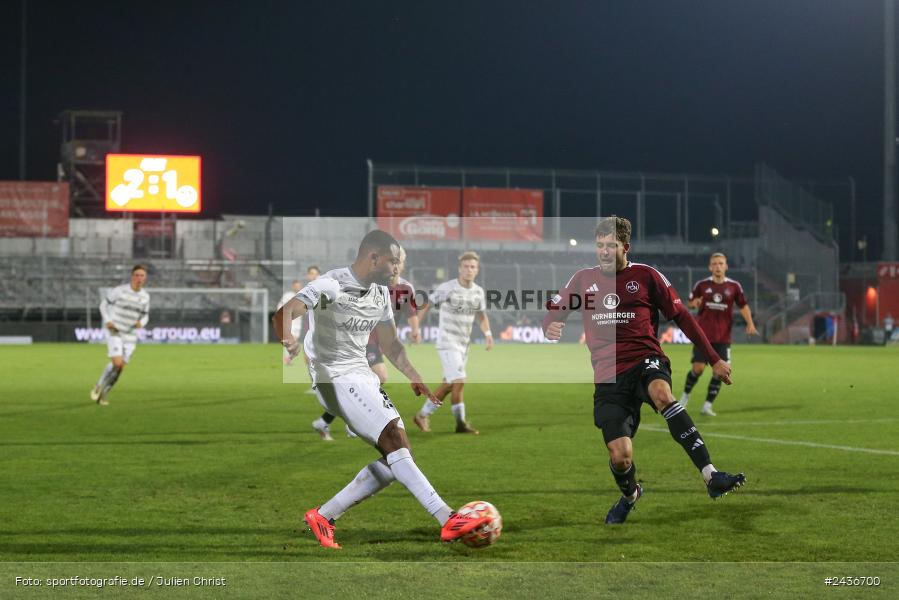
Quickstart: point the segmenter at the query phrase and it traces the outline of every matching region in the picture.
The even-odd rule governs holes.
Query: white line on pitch
[[[821,420],[787,420],[760,422],[741,422],[737,421],[731,422],[724,422],[718,421],[714,423],[704,423],[704,427],[731,426],[773,426],[796,425],[841,424],[881,423],[894,422],[898,420],[897,418],[879,418],[877,419],[851,419],[845,420],[841,419]]]
[[[782,445],[792,445],[819,448],[884,455],[899,456],[899,451],[885,450],[833,445],[802,441],[772,439],[766,438],[759,438],[717,433],[703,433],[702,437],[714,437],[744,441],[748,441]],[[669,433],[670,430],[649,426],[639,428],[655,432]]]

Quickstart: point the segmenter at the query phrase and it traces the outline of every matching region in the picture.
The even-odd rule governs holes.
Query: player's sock
[[[437,493],[413,460],[409,449],[401,448],[387,455],[387,462],[395,478],[403,484],[429,513],[437,519],[441,526],[448,520],[452,511]]]
[[[322,414],[321,418],[325,423],[325,424],[329,425],[334,421],[336,417],[326,411]]]
[[[421,416],[428,417],[434,413],[440,406],[427,399],[426,399],[419,413]]]
[[[697,468],[701,470],[711,463],[710,455],[700,434],[686,410],[678,403],[674,402],[662,411],[662,415],[666,420],[672,438],[682,446]]]
[[[101,390],[105,387],[106,382],[108,378],[111,374],[114,369],[113,363],[109,362],[106,366],[97,383],[95,386]]]
[[[106,382],[101,392],[102,395],[107,395],[119,378],[122,371],[117,369],[113,369],[109,376],[106,378]]]
[[[382,490],[395,480],[393,473],[390,468],[380,459],[365,466],[348,485],[320,507],[319,513],[327,519],[338,519],[350,508]]]
[[[707,485],[711,479],[712,474],[718,470],[711,463],[702,468],[701,472],[704,480]]]
[[[713,403],[720,391],[722,383],[720,379],[713,377],[709,384],[707,393],[706,402],[711,409],[711,404]]]
[[[691,368],[688,372],[686,378],[686,382],[684,388],[684,393],[688,395],[690,394],[693,388],[700,378],[701,374],[696,374]]]
[[[630,499],[634,497],[637,492],[636,469],[633,462],[628,469],[622,472],[617,470],[610,461],[609,466],[616,483],[624,496]]]
[[[465,407],[464,403],[454,404],[452,406],[452,411],[457,423],[460,424],[465,424]]]

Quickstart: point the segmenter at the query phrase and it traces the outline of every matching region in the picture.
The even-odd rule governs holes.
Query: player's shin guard
[[[713,377],[709,384],[707,393],[706,402],[713,403],[720,391],[722,383],[720,379]]]
[[[107,376],[106,381],[101,393],[104,397],[111,389],[115,384],[120,376],[122,371],[118,369],[113,368],[113,369],[109,376]]]
[[[374,495],[392,483],[395,479],[392,471],[381,459],[365,466],[347,486],[320,507],[319,513],[327,519],[338,519],[353,506]]]
[[[681,445],[699,471],[711,463],[710,455],[701,436],[688,413],[681,405],[675,402],[671,404],[661,412],[666,421],[670,432],[675,441]]]
[[[690,394],[693,388],[700,378],[700,374],[696,374],[691,368],[687,374],[684,389],[685,394]]]
[[[610,461],[609,466],[612,474],[623,496],[630,498],[637,492],[636,469],[633,462],[625,472],[618,471]]]
[[[110,361],[106,366],[97,383],[95,386],[101,390],[106,386],[107,380],[115,369],[115,368]]]
[[[437,519],[441,526],[448,520],[452,510],[441,498],[415,463],[408,448],[401,448],[387,455],[387,463],[395,478],[403,484],[429,513]]]

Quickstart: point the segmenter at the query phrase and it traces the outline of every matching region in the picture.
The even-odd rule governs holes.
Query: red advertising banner
[[[0,182],[0,237],[67,237],[69,229],[69,183],[47,182],[15,182]]]
[[[460,239],[460,227],[461,190],[457,188],[441,188],[386,186],[379,186],[377,190],[377,217],[378,227],[390,233],[398,240],[413,240]]]
[[[465,220],[465,238],[475,240],[543,241],[543,194],[542,190],[490,188],[464,188],[462,196],[463,216]]]

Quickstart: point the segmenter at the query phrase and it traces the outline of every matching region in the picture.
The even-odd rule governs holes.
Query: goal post
[[[139,333],[139,341],[149,343],[269,343],[269,290],[265,288],[193,288],[147,287],[150,298],[150,312],[148,327]],[[98,341],[103,338],[103,324],[99,315],[99,305],[110,287],[88,289],[86,312],[87,330],[76,332],[76,337],[83,341]]]

